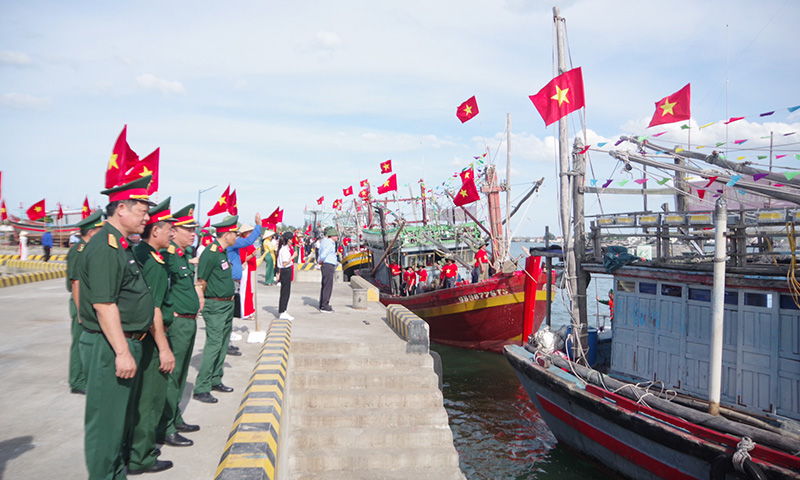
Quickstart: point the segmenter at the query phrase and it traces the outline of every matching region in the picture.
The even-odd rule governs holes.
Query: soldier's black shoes
[[[72,394],[80,394],[85,395],[86,393],[85,389],[72,388],[71,391]]]
[[[143,469],[139,470],[133,469],[128,469],[127,475],[139,475],[143,473],[155,473],[167,470],[173,467],[173,463],[171,461],[163,460],[157,460],[155,464],[150,467]]]
[[[188,433],[195,432],[200,430],[200,426],[199,425],[195,425],[183,423],[179,425],[175,425],[176,430],[179,432]]]
[[[171,446],[178,447],[190,446],[193,445],[193,441],[183,436],[176,432],[172,434],[168,435],[164,438],[164,444]]]
[[[227,393],[233,392],[235,390],[231,387],[225,386],[224,384],[220,383],[220,384],[210,387],[215,391]]]
[[[227,352],[227,355],[236,356],[241,356],[242,354],[237,347],[230,345]]]
[[[204,403],[217,403],[218,399],[213,396],[210,393],[206,392],[204,393],[199,393],[193,394],[193,398]]]

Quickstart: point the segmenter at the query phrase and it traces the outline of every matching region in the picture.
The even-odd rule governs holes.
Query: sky
[[[105,205],[103,176],[117,135],[126,124],[129,144],[141,157],[161,148],[159,200],[171,195],[173,210],[200,199],[201,220],[229,183],[237,192],[240,218],[249,223],[257,211],[266,217],[279,205],[288,224],[303,224],[305,208],[316,208],[316,199],[324,195],[326,208],[348,187],[367,177],[374,187],[383,181],[378,164],[391,158],[402,196],[421,179],[440,196],[443,184],[486,151],[502,179],[506,179],[506,118],[511,117],[511,189],[512,209],[534,181],[545,178],[541,191],[510,222],[515,235],[542,235],[546,225],[558,233],[556,129],[546,126],[528,98],[554,78],[553,3],[530,0],[409,0],[321,2],[206,1],[66,2],[31,0],[24,2],[0,2],[0,166],[3,198],[13,215],[44,197],[49,207],[79,208],[87,195],[92,205]],[[793,0],[717,1],[576,0],[558,4],[567,26],[568,66],[583,68],[586,109],[569,116],[570,135],[582,134],[592,146],[588,179],[639,179],[641,172],[621,173],[618,162],[601,150],[634,148],[626,143],[613,147],[620,135],[645,136],[667,131],[656,139],[668,147],[689,142],[679,124],[647,128],[658,100],[692,83],[691,143],[697,146],[748,138],[748,143],[726,150],[728,157],[747,156],[749,161],[769,143],[760,137],[776,134],[774,149],[788,155],[775,164],[800,170],[800,132],[800,112],[786,109],[800,104],[797,83],[800,72],[800,3]],[[640,196],[586,196],[587,215],[642,208]],[[456,108],[474,94],[481,112],[463,125],[455,116]],[[672,199],[651,196],[649,208]],[[726,118],[746,117],[726,126]]]

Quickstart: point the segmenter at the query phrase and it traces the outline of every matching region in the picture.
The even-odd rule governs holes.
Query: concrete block
[[[402,337],[407,340],[407,353],[426,354],[429,352],[430,341],[429,338],[429,325],[405,307],[398,304],[392,304],[387,307],[387,323]]]
[[[357,275],[355,275],[350,278],[350,282],[351,288],[356,289],[367,289],[367,302],[379,302],[379,291],[376,286],[375,286],[365,279]]]

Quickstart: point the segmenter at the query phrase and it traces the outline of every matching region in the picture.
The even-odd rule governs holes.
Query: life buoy
[[[729,472],[735,477],[750,480],[767,480],[766,476],[758,465],[757,465],[748,457],[742,463],[743,472],[739,472],[735,467],[733,461],[734,452],[721,455],[714,460],[711,465],[710,476],[710,480],[724,480]]]

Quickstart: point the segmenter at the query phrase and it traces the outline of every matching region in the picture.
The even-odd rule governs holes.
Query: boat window
[[[728,305],[738,305],[738,292],[732,291],[727,291],[726,290],[725,295],[724,303]]]
[[[632,281],[617,280],[616,285],[616,290],[624,292],[636,292],[636,283]]]
[[[780,303],[780,308],[783,309],[796,310],[800,310],[800,308],[795,302],[795,300],[792,295],[786,295],[782,294],[779,299]],[[798,298],[797,301],[800,302],[800,298]]]
[[[707,302],[711,302],[711,290],[708,289],[694,288],[689,287],[688,292],[689,300],[693,300]]]
[[[770,308],[772,303],[770,294],[759,293],[745,292],[744,301],[745,305],[752,306]]]
[[[639,282],[639,293],[656,295],[657,291],[657,285],[654,283]]]
[[[661,295],[663,296],[678,297],[682,297],[682,286],[678,285],[662,284],[661,287]]]

